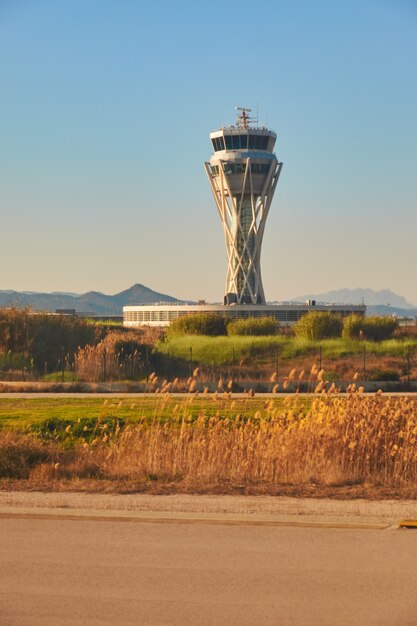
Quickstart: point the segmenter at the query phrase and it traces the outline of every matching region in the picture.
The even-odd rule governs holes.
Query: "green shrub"
[[[62,354],[66,360],[71,360],[78,349],[89,343],[96,343],[103,331],[86,323],[82,320],[75,317],[49,314],[11,308],[0,309],[0,352],[4,354],[21,354],[26,366],[39,371],[50,371],[61,367]],[[11,368],[15,364],[10,364]]]
[[[56,418],[47,419],[30,425],[29,429],[29,433],[36,435],[43,440],[49,441],[53,440],[65,444],[69,447],[80,441],[86,442],[90,442],[98,436],[105,434],[110,438],[115,438],[126,425],[125,419],[110,415],[97,418],[93,417],[80,417],[76,422],[74,419]]]
[[[168,334],[173,335],[195,335],[218,336],[227,334],[227,325],[228,319],[220,315],[203,313],[199,314],[184,315],[173,321],[169,327]]]
[[[64,370],[64,372],[53,372],[45,375],[42,379],[45,382],[77,382],[77,377],[75,373],[70,371]]]
[[[391,338],[399,323],[394,318],[388,317],[376,317],[365,318],[365,326],[364,328],[365,336],[368,340],[379,341],[385,340]]]
[[[263,317],[259,318],[253,317],[245,319],[239,319],[228,323],[227,330],[228,336],[269,336],[278,334],[279,322],[269,317]]]
[[[400,377],[398,371],[393,370],[373,369],[368,375],[368,381],[399,381]]]
[[[337,315],[332,313],[316,311],[317,312],[310,312],[304,315],[298,320],[294,326],[295,334],[299,337],[312,340],[318,340],[335,337],[340,337],[342,330],[342,319]]]
[[[3,371],[20,369],[28,364],[24,354],[17,352],[13,352],[10,350],[4,352],[0,350],[0,371],[4,370]]]
[[[374,316],[366,318],[356,315],[352,315],[345,318],[343,325],[343,337],[350,339],[364,339],[374,341],[382,341],[391,338],[394,332],[398,326],[398,322],[392,317],[382,317]]]
[[[342,336],[346,339],[358,339],[363,336],[364,318],[365,317],[353,314],[344,318],[343,323]]]

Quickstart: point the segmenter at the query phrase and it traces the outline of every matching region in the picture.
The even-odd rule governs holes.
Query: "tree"
[[[104,331],[95,327],[76,317],[56,315],[12,308],[0,309],[0,352],[10,352],[14,354],[21,354],[26,363],[31,363],[35,370],[44,371],[47,363],[48,370],[54,370],[61,362],[63,355],[71,360],[79,348],[89,344],[97,343]]]
[[[343,327],[342,334],[343,338],[348,339],[358,339],[363,338],[364,330],[364,317],[354,314],[344,317],[343,323]]]
[[[237,336],[241,335],[248,336],[261,336],[276,335],[279,328],[279,322],[273,318],[269,317],[262,317],[258,318],[254,317],[248,317],[250,318],[230,321],[227,327],[228,336]]]
[[[373,341],[381,341],[391,338],[398,325],[398,321],[391,317],[374,316],[368,317],[363,317],[356,315],[352,315],[345,318],[343,325],[343,337],[351,339],[361,339],[361,338]]]
[[[174,335],[205,335],[212,336],[227,335],[227,318],[220,315],[201,313],[197,313],[198,314],[185,315],[178,318],[172,322],[168,329],[168,333]]]
[[[335,337],[340,337],[342,330],[342,319],[337,315],[332,313],[316,311],[314,312],[310,312],[302,316],[296,323],[294,327],[295,334],[300,337],[312,340],[318,340]]]

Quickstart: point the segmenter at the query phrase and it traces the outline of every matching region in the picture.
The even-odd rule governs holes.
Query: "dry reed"
[[[341,396],[333,386],[325,392],[319,379],[317,388],[318,392],[309,405],[297,396],[287,397],[283,404],[273,399],[266,400],[263,409],[257,411],[249,418],[237,414],[227,418],[222,416],[223,408],[233,409],[235,400],[226,393],[210,401],[194,419],[190,409],[196,394],[191,394],[175,406],[170,419],[160,419],[159,414],[170,397],[168,393],[156,395],[154,417],[109,433],[104,430],[93,441],[77,444],[73,450],[62,449],[59,445],[32,440],[35,452],[32,458],[27,451],[30,439],[4,433],[0,436],[0,457],[8,450],[8,463],[0,467],[0,475],[10,477],[29,477],[33,480],[51,482],[70,477],[132,482],[144,489],[148,483],[175,484],[175,490],[221,489],[226,487],[261,486],[270,489],[279,485],[335,485],[364,484],[399,488],[415,484],[417,477],[417,407],[415,399],[407,397],[389,398],[380,393],[366,397],[352,385],[347,396]],[[28,468],[25,473],[16,460],[11,462],[13,448],[17,451],[22,464]],[[249,394],[246,402],[252,402]]]
[[[309,409],[305,410],[297,398],[288,398],[286,409],[276,408],[274,400],[267,401],[263,414],[255,413],[251,419],[201,415],[193,421],[182,408],[181,415],[166,423],[157,421],[128,428],[108,447],[101,444],[92,453],[107,476],[117,478],[180,480],[193,485],[217,485],[227,483],[239,484],[330,483],[362,482],[395,486],[413,483],[417,477],[417,414],[415,401],[409,398],[391,399],[378,394],[372,397],[364,397],[360,390],[343,397],[333,391],[324,392],[314,399]]]
[[[79,349],[74,358],[74,365],[76,376],[79,381],[94,381],[119,380],[131,377],[137,378],[140,369],[142,365],[142,357],[140,353],[140,347],[137,336],[135,332],[113,332],[108,334],[96,345],[91,344]],[[124,353],[124,345],[130,341],[134,346],[133,352]]]

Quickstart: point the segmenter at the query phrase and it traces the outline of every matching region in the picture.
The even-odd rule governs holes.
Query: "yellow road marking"
[[[399,527],[402,528],[413,528],[417,529],[417,520],[404,520],[399,523]]]

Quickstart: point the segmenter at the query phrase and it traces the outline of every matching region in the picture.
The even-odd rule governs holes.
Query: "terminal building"
[[[365,311],[365,305],[340,305],[316,304],[312,303],[300,304],[302,303],[280,304],[238,305],[227,306],[219,304],[198,304],[164,303],[149,305],[125,306],[123,318],[125,326],[135,327],[142,326],[167,326],[178,317],[198,313],[206,313],[222,315],[234,319],[253,317],[271,317],[279,321],[280,325],[285,326],[293,324],[305,314],[312,311],[324,311],[336,313],[343,317],[353,314],[364,315]]]
[[[237,124],[216,130],[210,134],[213,153],[205,167],[224,232],[227,256],[227,272],[223,304],[156,303],[152,305],[124,306],[124,320],[125,326],[166,326],[179,317],[201,312],[218,314],[235,319],[262,316],[271,316],[283,325],[293,324],[303,315],[311,311],[328,311],[344,316],[354,313],[365,315],[365,305],[340,305],[318,304],[313,301],[302,304],[267,304],[262,281],[260,261],[263,236],[267,218],[283,165],[274,152],[277,135],[271,130],[258,124],[257,120],[250,117],[250,109],[238,107]]]

